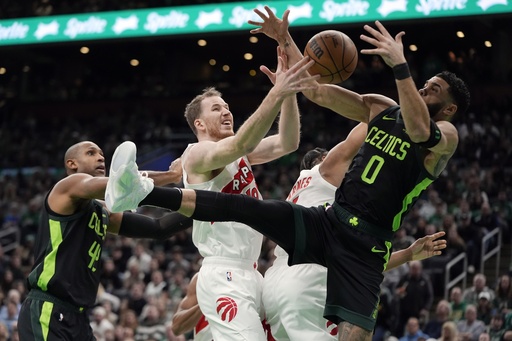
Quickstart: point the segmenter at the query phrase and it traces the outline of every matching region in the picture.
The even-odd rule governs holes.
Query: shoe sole
[[[135,162],[136,158],[136,146],[133,142],[129,141],[125,141],[117,147],[114,153],[112,158],[110,167],[109,176],[112,172],[117,173],[122,166],[127,164],[131,161]],[[119,210],[117,205],[115,205],[115,202],[111,202],[112,198],[107,197],[107,193],[111,192],[110,186],[111,182],[108,180],[105,193],[105,201],[108,209],[112,212],[122,212],[122,210]]]
[[[136,146],[133,142],[129,141],[125,141],[117,147],[115,151],[111,161],[110,172],[117,172],[121,166],[127,164],[131,161],[136,161],[136,153],[137,151]]]

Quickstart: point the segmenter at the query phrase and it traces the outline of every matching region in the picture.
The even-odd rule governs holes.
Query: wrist
[[[411,74],[407,62],[399,64],[398,64],[394,66],[392,68],[394,76],[396,80],[403,80],[411,77]]]

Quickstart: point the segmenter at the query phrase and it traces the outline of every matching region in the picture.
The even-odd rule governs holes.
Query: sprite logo
[[[357,226],[358,224],[358,219],[357,217],[353,217],[349,219],[349,223],[353,226]]]

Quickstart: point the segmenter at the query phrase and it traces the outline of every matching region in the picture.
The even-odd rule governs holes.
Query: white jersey
[[[332,203],[335,195],[336,187],[325,180],[321,175],[319,171],[319,164],[310,169],[301,171],[299,176],[291,190],[286,200],[306,207],[323,205],[326,203]],[[275,248],[274,253],[277,258],[285,257],[287,263],[288,255],[278,244]]]
[[[261,251],[263,238],[262,234],[248,226],[237,222],[204,222],[194,220],[193,224],[192,237],[194,243],[203,257],[207,257],[211,256],[250,260],[256,263]],[[227,165],[222,172],[209,181],[198,184],[189,184],[187,174],[183,169],[183,180],[185,188],[204,190],[226,193],[250,195],[262,200],[262,197],[257,187],[252,169],[246,157],[243,157]],[[184,154],[189,150],[190,144]]]
[[[211,334],[215,341],[265,341],[266,337],[262,325],[262,275],[257,269],[257,263],[262,247],[263,235],[244,224],[236,222],[203,222],[194,220],[193,225],[192,238],[195,245],[204,258],[199,272],[196,289],[198,302],[202,312],[208,321]],[[211,180],[198,184],[190,184],[184,169],[183,178],[185,188],[195,189],[234,194],[243,194],[262,199],[261,195],[256,185],[254,175],[247,158],[242,157],[226,166],[220,173]],[[187,149],[182,157],[186,159]]]
[[[267,322],[270,326],[273,338],[278,341],[300,340],[337,341],[337,326],[323,317],[323,311],[325,304],[327,288],[327,268],[317,264],[300,264],[288,267],[288,254],[280,247],[276,246],[274,253],[276,257],[273,264],[265,273],[263,289],[263,299]],[[286,200],[306,207],[319,206],[334,201],[336,187],[324,180],[319,171],[319,164],[310,170],[303,170]]]

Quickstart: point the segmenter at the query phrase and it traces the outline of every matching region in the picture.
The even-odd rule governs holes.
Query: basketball
[[[339,84],[348,79],[352,74],[357,66],[358,58],[358,53],[354,42],[344,33],[334,30],[325,30],[314,35],[308,42],[304,51],[304,56],[308,56],[316,62],[308,71],[312,75],[320,74],[322,78],[318,79],[319,83]]]

